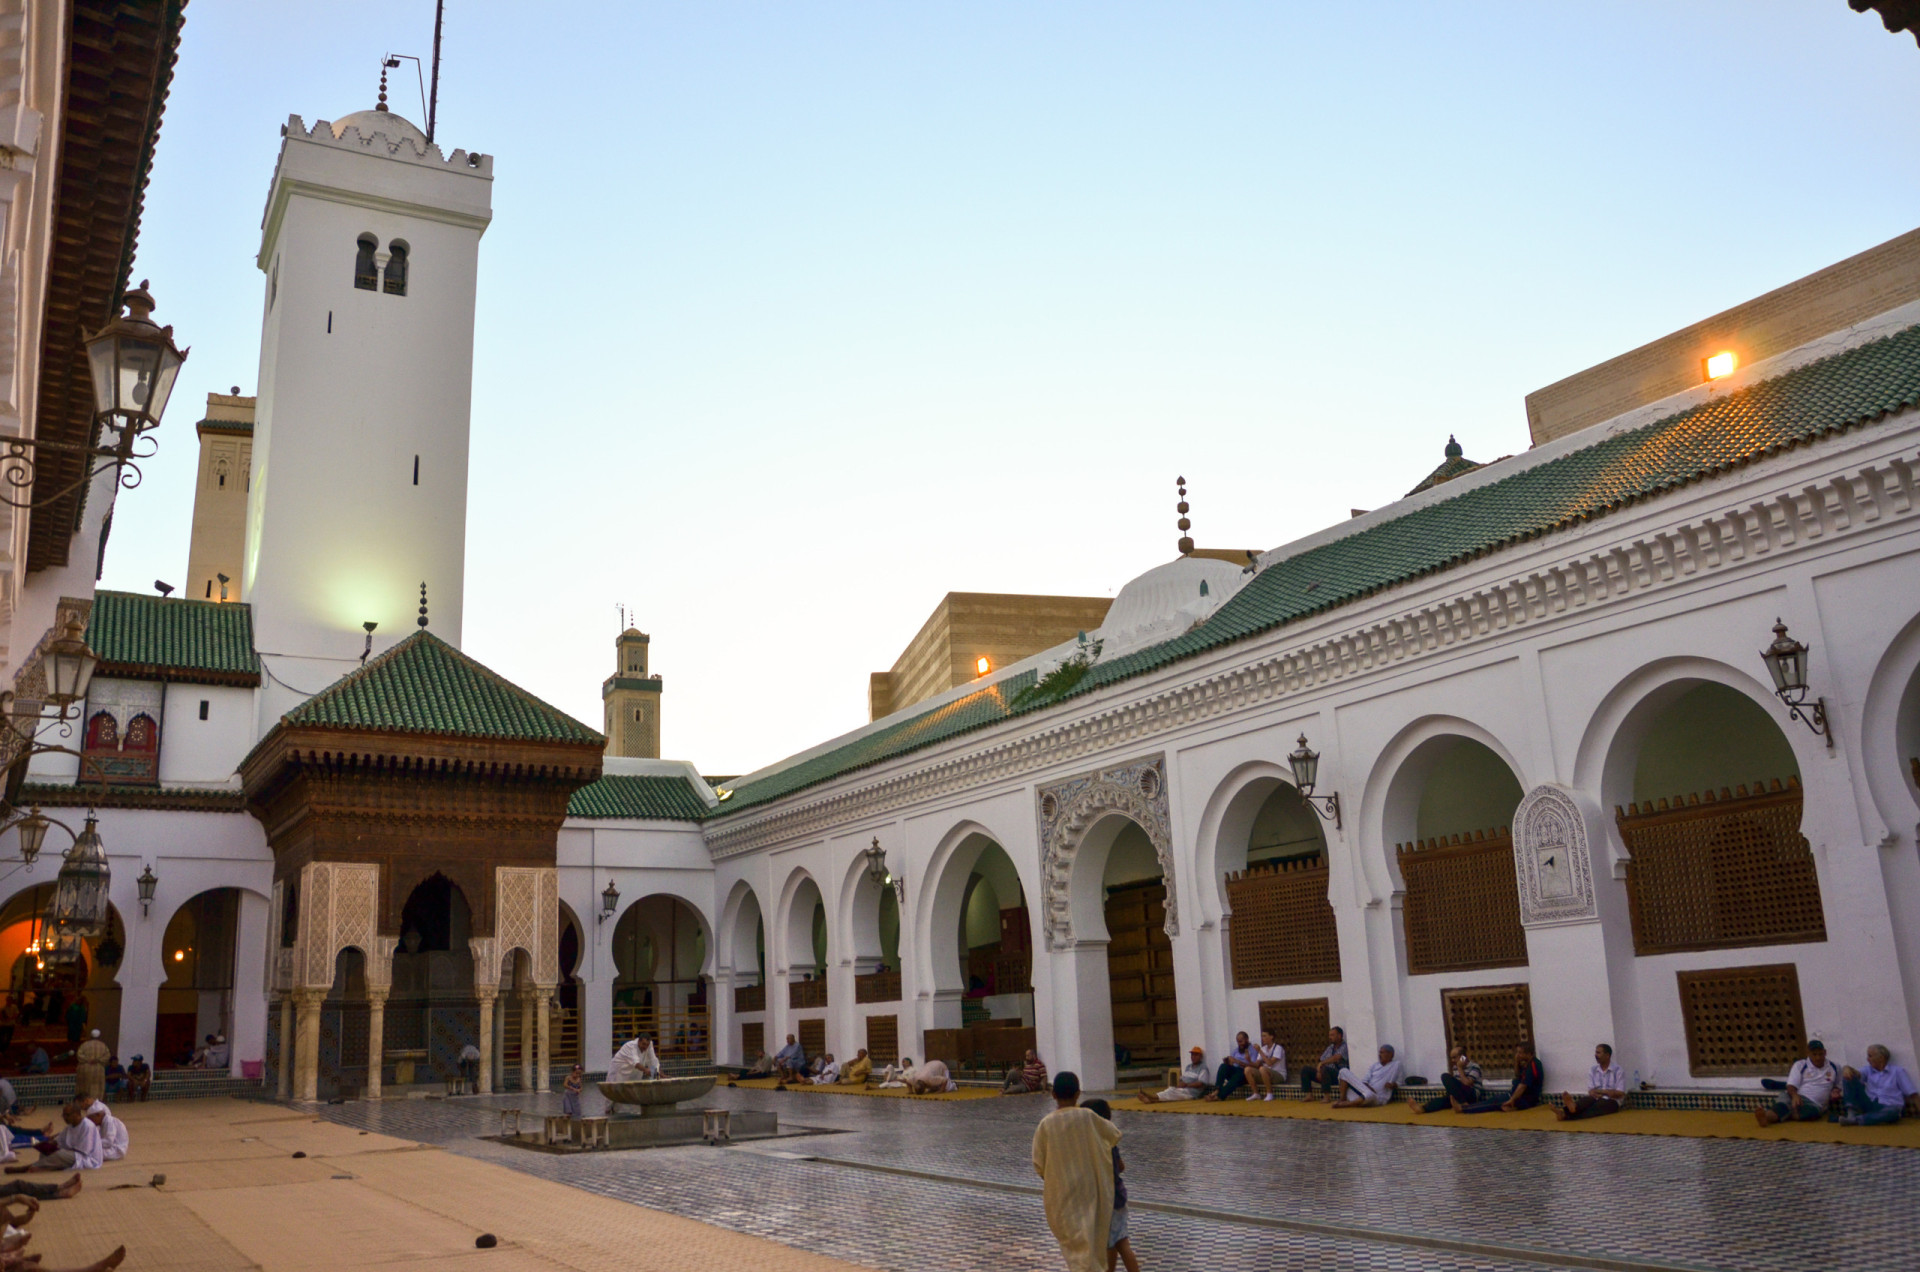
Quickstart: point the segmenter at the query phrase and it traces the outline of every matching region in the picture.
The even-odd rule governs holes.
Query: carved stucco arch
[[[1147,757],[1037,788],[1036,805],[1042,851],[1042,902],[1045,936],[1051,948],[1063,948],[1075,939],[1072,915],[1072,882],[1075,860],[1091,828],[1115,813],[1134,821],[1147,834],[1161,868],[1165,890],[1165,931],[1170,939],[1178,936],[1178,912],[1164,753]]]

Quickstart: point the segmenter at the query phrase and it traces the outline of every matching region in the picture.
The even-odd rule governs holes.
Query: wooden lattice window
[[[855,977],[855,1002],[861,1004],[899,1001],[902,996],[902,974],[896,970],[859,975]]]
[[[1441,990],[1441,996],[1449,1054],[1454,1046],[1463,1047],[1469,1057],[1482,1065],[1490,1079],[1498,1077],[1508,1066],[1519,1043],[1533,1041],[1529,986],[1525,984],[1503,985]]]
[[[796,1023],[796,1029],[798,1040],[809,1059],[825,1052],[825,1018],[815,1017],[799,1019]]]
[[[1328,998],[1263,1001],[1259,1004],[1260,1029],[1273,1032],[1277,1042],[1284,1047],[1289,1068],[1295,1073],[1316,1062],[1326,1046],[1331,1024]]]
[[[1796,967],[1792,963],[1676,973],[1688,1048],[1690,1073],[1694,1076],[1778,1076],[1805,1054],[1806,1033]]]
[[[751,985],[749,986],[737,986],[734,990],[734,1008],[736,1012],[746,1013],[751,1012],[763,1012],[766,1008],[766,997],[764,985]]]
[[[1395,846],[1404,885],[1403,914],[1409,974],[1528,965],[1525,931],[1521,924],[1510,829],[1498,829],[1420,840]]]
[[[765,1026],[763,1022],[750,1022],[741,1024],[742,1057],[744,1062],[750,1065],[765,1052]]]
[[[823,1008],[828,1005],[827,982],[824,978],[815,980],[797,981],[789,983],[789,1007],[793,1009],[814,1008]]]
[[[1324,855],[1309,859],[1258,866],[1226,875],[1226,891],[1231,912],[1230,937],[1234,986],[1241,988],[1340,981],[1342,977],[1334,913],[1328,898],[1329,867]]]
[[[1739,788],[1615,808],[1620,834],[1629,852],[1627,882],[1636,954],[1644,955],[1681,951],[1820,941],[1827,939],[1820,890],[1811,847],[1800,831],[1803,795],[1797,777],[1783,785],[1778,779]]]
[[[866,1046],[871,1062],[877,1066],[895,1063],[898,1059],[898,1017],[894,1015],[869,1015],[866,1019]]]

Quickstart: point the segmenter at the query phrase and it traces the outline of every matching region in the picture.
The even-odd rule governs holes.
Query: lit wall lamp
[[[878,886],[885,887],[892,883],[892,878],[887,866],[885,851],[880,845],[879,840],[875,836],[870,847],[862,852],[866,859],[866,874]]]
[[[611,879],[601,895],[602,903],[601,911],[598,917],[600,922],[604,922],[613,917],[617,910],[620,895],[614,883]]]
[[[992,663],[989,657],[983,655],[976,658],[975,663],[976,675],[983,677],[992,671]]]
[[[1301,797],[1324,819],[1333,821],[1337,829],[1342,827],[1338,792],[1316,797],[1313,793],[1320,755],[1308,747],[1304,732],[1298,739],[1298,748],[1287,757]]]
[[[1823,698],[1816,697],[1808,707],[1807,658],[1808,646],[1789,637],[1787,625],[1778,617],[1774,626],[1775,640],[1761,653],[1776,687],[1776,694],[1789,708],[1791,716],[1805,724],[1817,735],[1823,736],[1829,749],[1834,749],[1834,740],[1828,721]]]
[[[157,885],[157,877],[149,864],[144,866],[142,874],[136,880],[143,918],[148,917]]]
[[[1737,369],[1739,362],[1737,355],[1731,351],[1721,351],[1702,359],[1703,379],[1708,382],[1720,380],[1730,375]]]

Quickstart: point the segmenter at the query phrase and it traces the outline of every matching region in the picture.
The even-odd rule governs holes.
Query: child
[[[575,1063],[563,1081],[562,1104],[563,1114],[574,1122],[581,1119],[581,1096],[584,1084],[584,1070],[581,1064]]]
[[[1125,1167],[1119,1148],[1112,1148],[1115,1192],[1112,1217],[1108,1237],[1108,1272],[1114,1272],[1117,1262],[1123,1261],[1128,1272],[1139,1272],[1139,1262],[1131,1248],[1127,1212],[1127,1193],[1121,1174]],[[1093,1098],[1083,1101],[1082,1106],[1111,1122],[1111,1107],[1105,1099]]]

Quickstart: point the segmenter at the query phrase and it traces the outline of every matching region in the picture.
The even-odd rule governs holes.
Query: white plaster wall
[[[160,783],[166,787],[237,785],[235,771],[256,740],[254,733],[256,689],[171,683],[166,688],[160,759]],[[207,720],[200,719],[201,702],[207,703]]]

